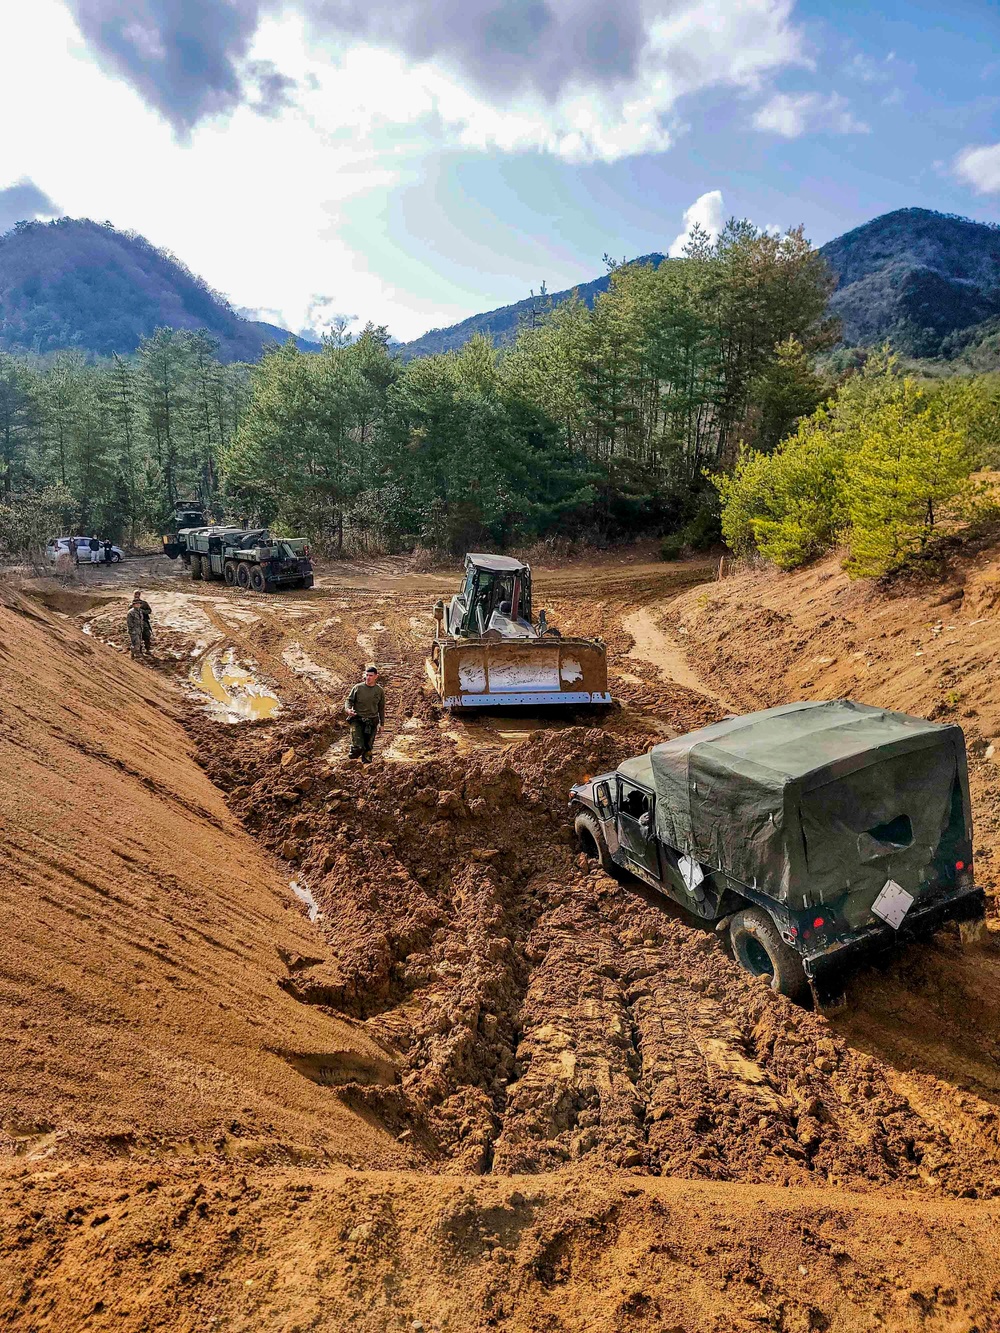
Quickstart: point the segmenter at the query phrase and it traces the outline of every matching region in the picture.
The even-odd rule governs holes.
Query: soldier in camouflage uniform
[[[142,598],[141,591],[136,590],[127,617],[127,625],[133,658],[152,653],[151,607],[148,602]]]
[[[141,607],[137,602],[132,602],[127,613],[127,628],[130,642],[131,654],[134,659],[139,658],[143,655],[144,648],[143,641],[143,627],[144,619]]]
[[[376,732],[385,723],[385,692],[378,683],[378,670],[373,664],[365,667],[364,681],[355,685],[348,696],[345,707],[350,722],[352,743],[349,756],[351,760],[360,758],[363,763],[371,763]]]

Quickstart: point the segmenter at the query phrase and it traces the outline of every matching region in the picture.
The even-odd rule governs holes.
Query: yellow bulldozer
[[[439,601],[435,607],[436,632],[426,664],[428,675],[445,708],[549,705],[610,705],[606,647],[601,639],[563,637],[555,626],[549,625],[544,609],[533,618],[531,572],[529,565],[510,557],[481,553],[466,554],[462,587],[448,602]]]

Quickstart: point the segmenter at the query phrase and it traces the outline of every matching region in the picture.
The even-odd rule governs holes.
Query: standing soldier
[[[144,617],[139,600],[133,600],[127,612],[127,627],[130,643],[131,654],[134,660],[140,658],[143,654],[144,649],[143,636],[143,629]]]
[[[369,665],[365,667],[364,680],[353,687],[346,701],[345,710],[350,721],[351,737],[350,759],[361,759],[362,763],[371,763],[376,732],[385,723],[385,699],[384,690],[379,683],[377,666]]]
[[[152,654],[151,605],[142,598],[140,590],[136,589],[130,611],[137,608],[141,618],[140,630],[141,648],[147,654]]]

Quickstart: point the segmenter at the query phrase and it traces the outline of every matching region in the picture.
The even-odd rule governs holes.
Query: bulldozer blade
[[[435,639],[427,666],[428,676],[446,708],[513,706],[610,704],[605,646],[601,641],[547,637],[534,640],[465,640]]]

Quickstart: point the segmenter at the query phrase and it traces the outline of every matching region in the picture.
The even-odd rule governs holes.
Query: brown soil
[[[736,706],[756,706],[810,691],[794,674],[830,640],[885,665],[875,689],[856,677],[836,690],[929,714],[948,698],[906,671],[887,616],[927,617],[928,591],[895,596],[819,583],[745,576],[700,588],[711,567],[603,559],[535,573],[542,602],[567,631],[604,635],[619,707],[605,716],[443,717],[423,682],[429,607],[455,580],[385,562],[376,574],[331,570],[313,591],[259,599],[179,580],[176,567],[146,584],[157,615],[159,660],[143,668],[124,659],[121,596],[108,586],[75,608],[43,583],[0,607],[0,814],[13,835],[4,854],[1,959],[12,1016],[1,1047],[0,1326],[40,1329],[642,1329],[711,1330],[997,1329],[1000,1294],[1000,952],[993,936],[972,952],[949,933],[855,982],[848,1009],[831,1019],[781,1000],[730,962],[718,938],[631,881],[609,879],[578,855],[565,812],[571,782]],[[224,645],[282,699],[278,720],[230,728],[208,719],[172,683]],[[380,756],[368,770],[347,763],[341,694],[368,656],[383,665],[391,704]],[[1000,812],[987,758],[975,762],[980,869],[987,868]],[[987,654],[976,637],[961,639],[962,691],[985,716]],[[287,886],[293,878],[320,910],[313,925]],[[978,753],[990,735],[971,726]]]

